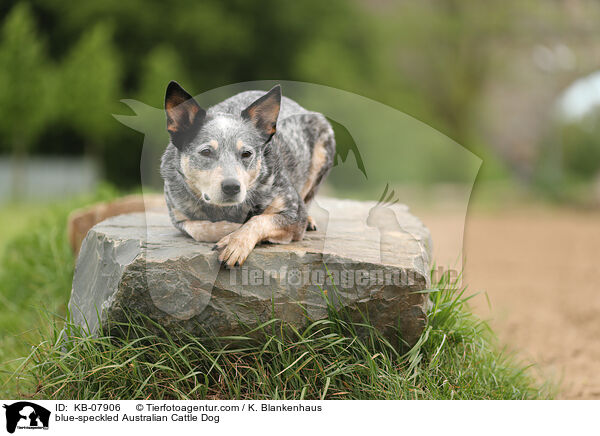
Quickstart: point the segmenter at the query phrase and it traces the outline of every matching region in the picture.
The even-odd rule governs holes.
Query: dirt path
[[[565,210],[523,209],[493,214],[481,212],[470,213],[465,226],[465,248],[464,281],[472,292],[487,291],[491,304],[491,309],[484,295],[474,298],[473,307],[478,315],[489,320],[503,343],[520,352],[521,357],[537,363],[542,377],[562,382],[559,398],[574,399],[600,399],[600,287],[598,273],[600,269],[600,214]],[[434,244],[443,252],[448,230],[461,217],[453,214],[424,214],[423,221],[431,228]]]

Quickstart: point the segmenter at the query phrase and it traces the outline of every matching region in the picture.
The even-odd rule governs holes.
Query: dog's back
[[[231,114],[238,114],[252,103],[264,95],[264,91],[252,90],[239,93],[213,106],[208,109],[208,114],[224,113]],[[292,115],[314,113],[307,110],[291,99],[284,96],[282,96],[278,119],[278,123],[284,119]]]

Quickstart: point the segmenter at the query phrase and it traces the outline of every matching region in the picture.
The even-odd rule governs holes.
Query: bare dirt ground
[[[501,342],[526,361],[535,363],[540,377],[560,383],[559,399],[600,399],[600,257],[600,212],[592,212],[522,207],[502,212],[470,212],[465,223],[464,266],[464,281],[471,293],[486,291],[491,305],[483,295],[474,297],[472,307],[479,316],[490,321]],[[426,214],[421,217],[432,232],[434,244],[443,249],[449,231],[462,217],[450,214]]]

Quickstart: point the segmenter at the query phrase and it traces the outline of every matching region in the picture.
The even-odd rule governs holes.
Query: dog
[[[242,265],[256,245],[262,242],[279,243],[283,244],[301,240],[306,230],[316,230],[316,223],[307,213],[307,207],[334,164],[336,145],[332,126],[322,114],[306,110],[294,101],[281,95],[281,87],[277,85],[267,92],[249,91],[239,93],[206,110],[174,80],[166,87],[165,110],[170,141],[162,157],[160,170],[164,183],[164,191],[171,221],[177,229],[199,242],[216,242],[213,249],[218,251],[218,258],[227,268]]]

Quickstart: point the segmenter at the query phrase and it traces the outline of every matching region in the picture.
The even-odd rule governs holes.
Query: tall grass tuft
[[[456,399],[526,399],[546,396],[531,379],[526,368],[496,349],[488,326],[468,313],[463,293],[444,278],[431,293],[433,303],[428,324],[416,346],[402,355],[372,327],[361,323],[361,331],[367,330],[366,334],[356,335],[355,326],[334,310],[327,319],[314,322],[300,330],[274,319],[248,331],[248,335],[232,338],[198,337],[183,333],[173,333],[147,319],[140,323],[138,317],[118,326],[121,331],[130,333],[118,337],[102,332],[96,337],[89,337],[74,325],[64,324],[70,340],[66,344],[61,338],[59,324],[52,330],[52,334],[36,346],[12,378],[20,383],[21,392],[38,398],[67,399]]]

